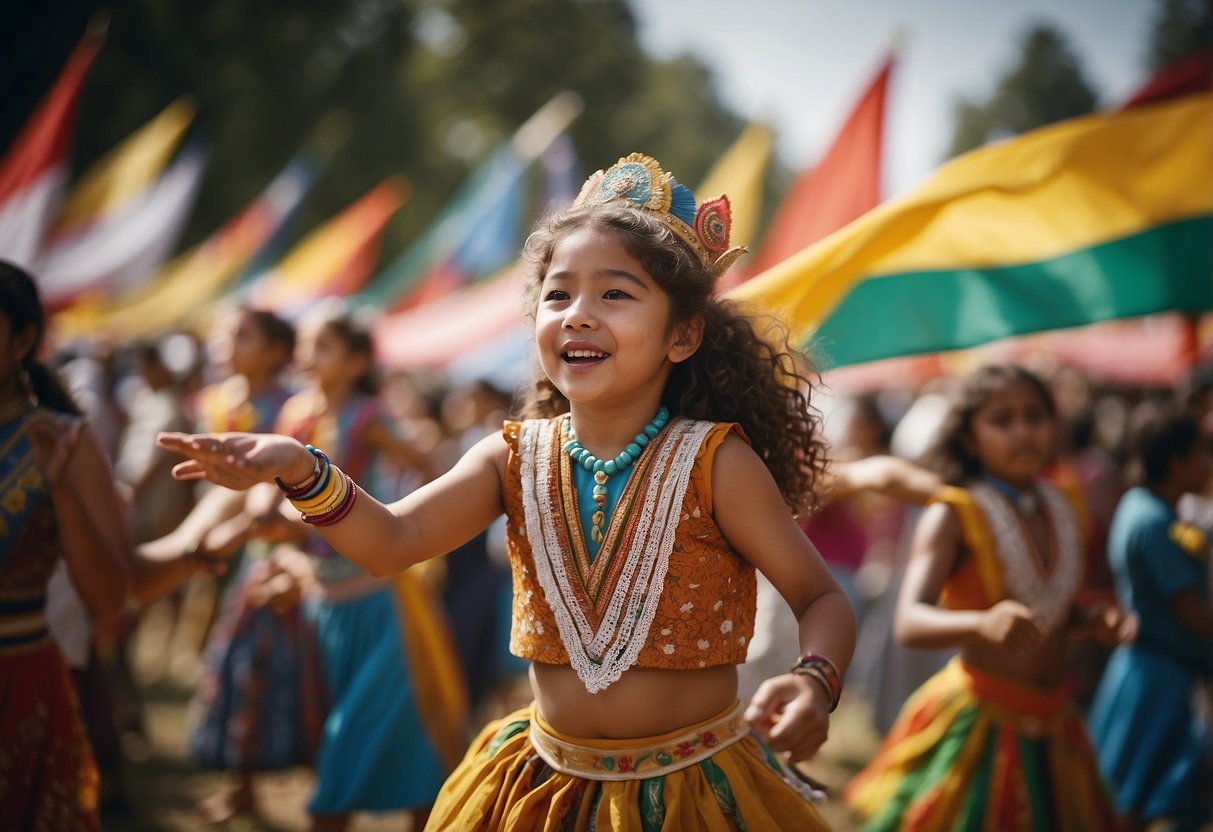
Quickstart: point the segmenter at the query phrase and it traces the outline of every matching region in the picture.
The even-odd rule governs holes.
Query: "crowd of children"
[[[837,796],[871,829],[1142,829],[1159,820],[1193,831],[1211,819],[1209,713],[1213,626],[1208,549],[1211,422],[1202,384],[1183,391],[1121,391],[1124,430],[1099,434],[1093,390],[1077,405],[1047,378],[1010,363],[986,366],[953,383],[927,454],[896,457],[895,426],[912,402],[873,394],[828,409],[847,425],[828,446],[819,377],[776,327],[712,291],[740,250],[730,247],[727,198],[700,203],[653,159],[636,153],[590,178],[573,208],[544,220],[525,246],[537,375],[515,398],[484,384],[448,395],[405,384],[385,395],[367,321],[349,309],[319,309],[296,327],[267,310],[242,309],[216,328],[227,348],[211,351],[212,383],[186,395],[156,349],[140,350],[141,413],[106,446],[37,353],[47,323],[29,274],[0,263],[0,625],[0,744],[24,779],[0,776],[0,818],[21,827],[97,828],[102,789],[121,781],[93,757],[108,714],[92,707],[105,685],[73,685],[41,613],[52,568],[61,555],[89,618],[110,619],[129,597],[145,602],[205,577],[221,588],[189,719],[190,755],[200,767],[226,772],[225,785],[198,808],[212,822],[256,809],[256,773],[304,764],[315,770],[311,829],[342,830],[356,811],[409,811],[415,830],[822,829],[822,787],[804,776],[843,693],[897,706],[877,753]],[[149,513],[144,502],[173,495],[154,483],[166,454],[177,461],[169,484],[189,487],[190,503]],[[929,650],[928,672],[902,673],[896,651]]]

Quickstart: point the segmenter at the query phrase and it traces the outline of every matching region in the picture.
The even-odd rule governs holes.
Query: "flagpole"
[[[511,143],[512,149],[515,154],[528,162],[537,159],[580,114],[584,108],[584,102],[581,96],[574,92],[566,90],[558,93],[541,107],[517,129]]]

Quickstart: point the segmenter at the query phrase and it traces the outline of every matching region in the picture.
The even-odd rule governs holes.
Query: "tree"
[[[1018,64],[1001,78],[989,99],[983,103],[967,99],[960,99],[955,106],[955,123],[949,157],[1002,137],[1019,134],[1047,124],[1091,112],[1099,96],[1083,73],[1080,60],[1070,47],[1065,36],[1052,26],[1041,23],[1030,29],[1024,38]]]
[[[1147,48],[1146,66],[1149,71],[1155,71],[1182,58],[1199,49],[1213,47],[1213,0],[1159,0],[1150,39]]]
[[[73,166],[80,171],[179,96],[191,95],[199,107],[194,128],[209,144],[212,159],[182,244],[196,242],[245,205],[300,148],[309,147],[328,160],[297,225],[299,235],[331,216],[387,175],[402,174],[411,184],[410,200],[384,233],[384,258],[391,259],[422,231],[469,172],[503,139],[557,92],[568,89],[581,94],[586,108],[571,130],[582,161],[592,170],[636,149],[652,153],[692,185],[740,130],[741,120],[722,106],[705,65],[689,57],[662,64],[643,54],[627,0],[513,0],[508,4],[489,0],[277,0],[210,0],[201,4],[161,0],[111,0],[109,35],[86,84],[78,117]],[[101,0],[66,0],[69,14],[37,16],[18,3],[0,16],[14,25],[0,34],[0,63],[15,90],[29,91],[0,124],[0,153],[55,74]]]

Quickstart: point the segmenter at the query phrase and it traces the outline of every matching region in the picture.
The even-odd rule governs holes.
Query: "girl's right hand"
[[[271,482],[277,477],[290,484],[305,482],[314,470],[315,459],[305,447],[292,437],[274,434],[228,433],[188,434],[180,433],[160,433],[156,439],[159,445],[188,457],[188,461],[177,464],[172,471],[174,477],[183,480],[205,479],[236,491],[246,489],[259,482]]]
[[[1014,654],[1022,654],[1036,647],[1042,640],[1045,634],[1032,611],[1022,603],[1008,599],[999,602],[984,612],[978,627],[978,636],[989,643],[1003,648]]]

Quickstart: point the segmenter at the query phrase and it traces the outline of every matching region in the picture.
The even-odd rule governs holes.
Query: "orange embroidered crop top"
[[[573,666],[590,692],[602,691],[631,666],[666,669],[691,669],[744,662],[753,632],[756,603],[755,568],[733,551],[713,520],[711,479],[714,453],[732,430],[743,436],[738,425],[673,419],[642,452],[612,514],[598,554],[591,560],[586,552],[568,454],[563,451],[562,417],[505,424],[504,435],[510,450],[505,481],[508,552],[512,569],[514,597],[510,649],[515,655],[538,662]]]
[[[1036,487],[1042,499],[1053,547],[1049,565],[1035,547],[1022,520],[1008,500],[987,484],[976,483],[967,488],[946,486],[930,501],[946,503],[956,513],[966,550],[965,555],[945,583],[941,595],[941,603],[951,609],[983,610],[1006,598],[1017,600],[1032,608],[1047,629],[1062,623],[1068,616],[1084,572],[1082,514],[1069,494],[1042,480]]]

